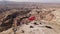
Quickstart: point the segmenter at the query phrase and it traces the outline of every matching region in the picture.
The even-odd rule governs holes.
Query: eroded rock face
[[[12,27],[13,23],[15,18],[18,18],[18,16],[23,16],[21,17],[23,18],[20,17],[19,18],[20,22],[22,19],[24,19],[29,17],[24,15],[26,15],[32,10],[25,10],[19,11],[15,10],[17,11],[14,10],[14,13],[12,10],[9,14],[9,12],[5,12],[7,13],[7,16],[3,17],[3,19],[1,19],[1,22],[0,27],[1,27],[0,31],[3,31],[8,29]],[[12,14],[12,12],[13,12],[13,13]],[[11,13],[11,14],[10,15],[10,13]],[[18,24],[19,24],[19,23],[18,22]]]
[[[53,19],[54,20],[54,17],[57,17],[55,16],[56,12],[54,14],[53,13],[55,10],[42,9],[40,10],[40,9],[25,10],[25,11],[21,11],[21,12],[18,11],[18,12],[15,11],[15,12],[13,12],[12,14],[8,15],[6,17],[2,19],[2,21],[1,22],[3,23],[1,25],[2,27],[1,27],[1,31],[5,31],[1,33],[1,34],[3,33],[6,32],[7,34],[11,33],[10,34],[13,34],[14,33],[12,29],[9,29],[9,28],[12,28],[13,22],[14,22],[14,18],[16,21],[18,26],[20,27],[17,27],[18,30],[16,31],[17,34],[20,34],[21,33],[22,34],[23,33],[23,34],[43,34],[44,33],[47,34],[49,32],[49,34],[60,34],[59,32],[60,30],[59,30],[59,25],[56,24],[56,23],[54,23]],[[28,18],[32,16],[35,16],[36,19],[33,20],[33,21],[29,21]],[[5,25],[8,27],[5,27]],[[8,33],[7,33],[7,31],[9,31]],[[3,28],[4,30],[2,30]],[[9,29],[9,30],[7,30],[7,29]],[[4,26],[4,28],[3,27]],[[6,29],[6,28],[8,28]],[[29,29],[27,30],[27,29]],[[27,11],[27,12],[26,12]],[[22,22],[23,22],[23,23]],[[22,23],[22,24],[21,24]],[[58,26],[58,27],[57,27]],[[57,28],[56,27],[57,27]],[[6,31],[5,30],[6,30]],[[10,31],[11,30],[11,31]],[[56,31],[56,32],[55,31]],[[54,32],[55,32],[55,33]]]

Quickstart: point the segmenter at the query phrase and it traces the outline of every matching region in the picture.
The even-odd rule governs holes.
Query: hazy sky
[[[60,3],[60,0],[6,0],[8,1],[12,1],[23,2],[38,2],[49,3]],[[1,1],[3,0],[0,0]]]

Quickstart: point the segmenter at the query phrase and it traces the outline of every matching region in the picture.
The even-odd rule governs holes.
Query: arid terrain
[[[21,3],[7,3],[6,5],[0,4],[0,34],[14,34],[14,23],[16,23],[17,24],[16,29],[17,29],[15,33],[16,34],[60,34],[60,4],[55,3],[57,4],[53,3],[33,3],[31,2],[27,3],[29,2],[25,3],[27,2],[23,2]]]

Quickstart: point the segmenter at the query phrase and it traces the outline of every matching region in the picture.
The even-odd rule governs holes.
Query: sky
[[[60,0],[6,0],[6,1],[16,1],[16,2],[42,2],[42,3],[60,3]],[[3,1],[3,0],[0,0],[0,1]],[[5,0],[4,1],[5,1]]]

